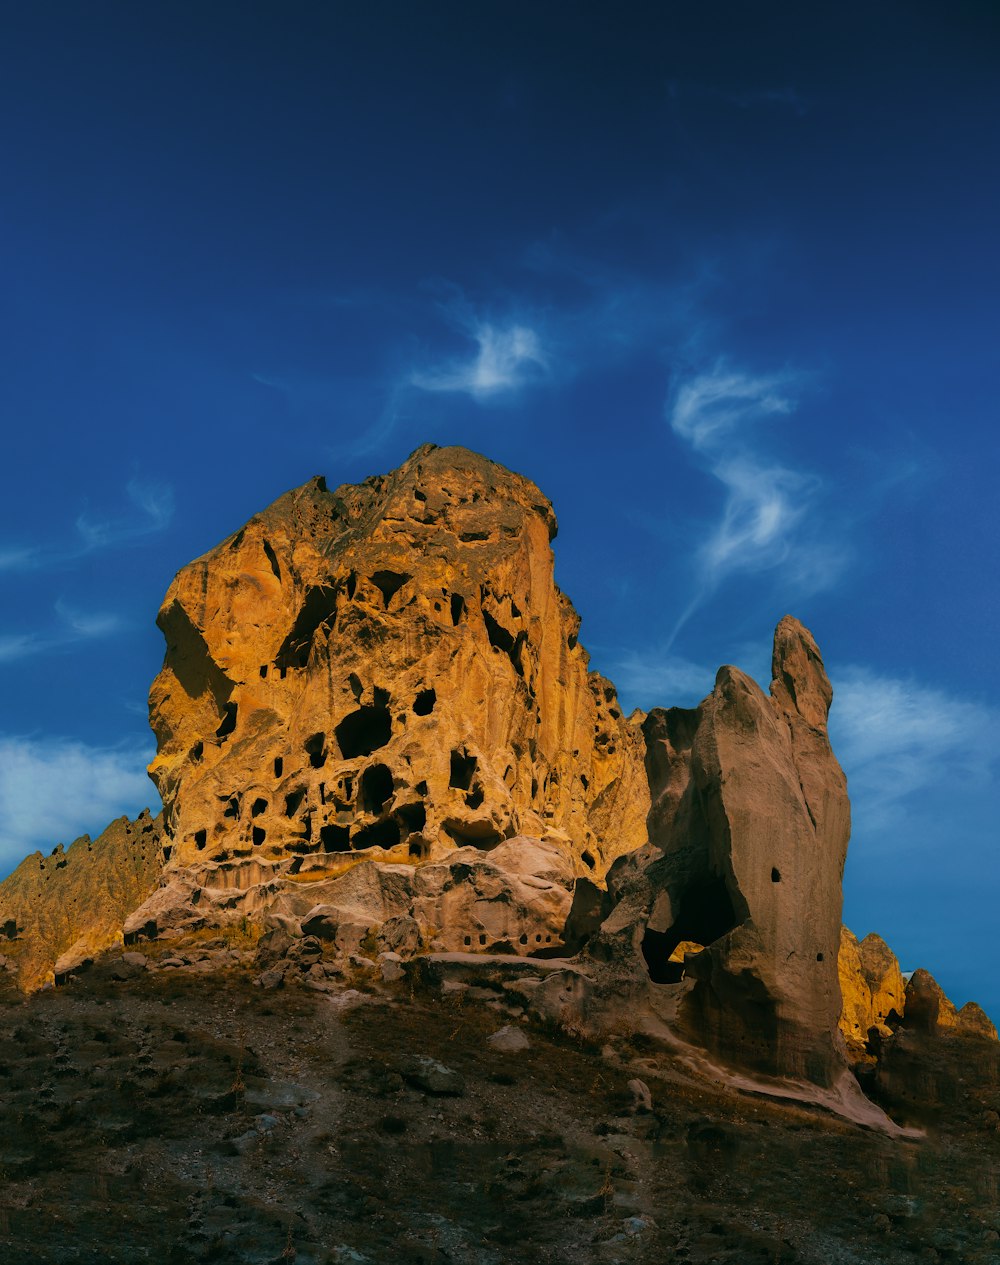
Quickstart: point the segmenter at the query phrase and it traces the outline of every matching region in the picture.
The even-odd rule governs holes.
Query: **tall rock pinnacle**
[[[685,1008],[692,1030],[722,1056],[754,1065],[767,1072],[830,1082],[842,1063],[834,1040],[841,1006],[837,966],[840,938],[841,882],[850,826],[846,782],[830,748],[825,725],[832,692],[811,633],[788,616],[775,631],[771,698],[736,667],[720,668],[713,693],[694,711],[652,711],[644,724],[651,753],[651,841],[662,854],[649,865],[650,911],[643,948],[654,979],[679,978],[681,968],[670,961],[678,944],[689,941],[707,948],[686,958],[686,974],[696,981]]]

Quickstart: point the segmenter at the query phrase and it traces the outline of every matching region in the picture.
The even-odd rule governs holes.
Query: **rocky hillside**
[[[67,849],[58,844],[47,857],[38,852],[28,856],[0,886],[0,968],[16,976],[22,988],[33,989],[122,940],[124,918],[158,886],[164,861],[161,818],[152,818],[147,810],[133,822],[124,817],[111,823],[95,841],[84,834]]]
[[[317,962],[366,963],[384,977],[517,996],[527,1018],[600,1040],[626,1023],[710,1075],[738,1075],[758,1092],[803,1097],[890,1133],[896,1127],[858,1088],[902,1023],[930,1034],[953,1030],[996,1039],[989,1022],[975,1006],[957,1012],[923,971],[905,983],[888,948],[874,936],[859,943],[841,929],[841,879],[850,829],[847,787],[826,733],[832,691],[816,640],[789,615],[775,629],[770,690],[728,664],[700,706],[623,716],[613,684],[589,670],[574,608],[553,582],[553,508],[532,482],[464,449],[427,445],[391,474],[331,490],[318,478],[287,494],[177,575],[158,614],[167,652],[149,699],[158,752],[150,770],[164,801],[163,822],[116,823],[94,844],[81,840],[62,857],[30,858],[0,889],[0,910],[11,938],[6,958],[26,987],[68,976],[119,938],[153,961],[206,935],[276,936]],[[271,989],[285,983],[284,959],[258,972]]]

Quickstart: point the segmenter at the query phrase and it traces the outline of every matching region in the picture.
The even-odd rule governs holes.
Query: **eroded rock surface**
[[[832,693],[814,638],[798,621],[786,616],[775,631],[770,698],[736,667],[721,667],[713,693],[696,709],[652,710],[644,723],[652,800],[649,846],[617,865],[608,878],[619,903],[604,931],[638,937],[654,983],[694,980],[680,1013],[692,1034],[722,1056],[772,1074],[800,1076],[830,1084],[843,1064],[834,1038],[841,1007],[836,961],[840,940],[841,880],[850,827],[846,782],[830,747],[825,724]],[[708,947],[677,962],[675,952],[685,940]]]
[[[815,640],[788,616],[775,629],[770,695],[737,668],[724,666],[701,706],[622,716],[613,685],[589,669],[575,611],[553,582],[552,507],[533,483],[461,448],[423,447],[393,473],[329,491],[321,478],[287,494],[177,576],[158,615],[168,648],[149,700],[159,750],[150,770],[164,801],[164,823],[121,823],[77,917],[75,886],[59,874],[44,900],[37,881],[50,859],[30,858],[7,923],[14,955],[35,903],[39,969],[27,983],[67,975],[115,939],[172,941],[163,969],[202,969],[182,947],[224,933],[263,941],[256,982],[270,992],[293,977],[322,992],[349,967],[379,973],[385,982],[424,977],[478,996],[487,984],[544,1023],[605,1035],[621,1025],[680,1035],[719,1059],[765,1075],[811,1079],[836,1099],[847,1072],[837,1025],[859,1049],[874,1031],[889,1040],[905,1005],[913,1026],[988,1035],[989,1020],[974,1006],[958,1013],[917,974],[905,994],[897,960],[878,937],[840,936],[841,881],[850,823],[845,779],[830,748],[826,724],[832,693]],[[222,966],[238,965],[240,952],[219,941]],[[123,956],[112,969],[143,974],[147,966]]]
[[[519,836],[539,840],[561,852],[568,875],[603,874],[614,858],[644,843],[648,798],[640,731],[622,716],[612,684],[592,672],[578,639],[579,617],[554,584],[551,539],[557,527],[550,504],[533,483],[463,449],[425,446],[394,473],[330,492],[321,478],[287,494],[222,544],[178,573],[157,620],[168,640],[164,665],[152,688],[149,705],[159,750],[150,772],[161,793],[172,850],[165,889],[131,921],[132,931],[174,924],[192,900],[235,914],[258,913],[284,891],[283,906],[301,904],[297,894],[315,881],[317,893],[361,859],[413,869],[464,848],[488,852]],[[513,942],[523,948],[524,927],[511,927]]]
[[[163,862],[162,821],[146,811],[133,821],[123,817],[111,823],[95,841],[84,834],[67,849],[59,844],[47,857],[38,851],[26,858],[0,886],[0,948],[23,989],[30,990],[52,980],[57,966],[68,970],[121,940],[125,918],[157,887]]]
[[[860,942],[846,926],[842,929],[838,965],[843,1004],[840,1027],[849,1046],[856,1048],[867,1043],[870,1030],[896,1026],[902,1018],[905,1010],[906,985],[897,959],[887,944],[876,933],[870,933]]]

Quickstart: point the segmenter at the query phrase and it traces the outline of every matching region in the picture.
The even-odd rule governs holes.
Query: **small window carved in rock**
[[[478,762],[476,757],[464,751],[452,750],[450,760],[450,772],[449,787],[469,792]]]
[[[378,821],[355,832],[351,838],[351,847],[356,850],[362,850],[371,847],[392,848],[400,842],[400,832],[398,824],[390,819]]]
[[[393,794],[393,775],[385,764],[375,764],[364,770],[361,776],[359,790],[361,810],[374,814],[380,813],[384,804]]]
[[[426,824],[426,808],[422,803],[412,802],[400,806],[396,814],[404,830],[408,834],[418,833],[423,830]]]
[[[777,867],[772,867],[771,872],[771,879],[772,883],[779,883],[781,880],[781,876],[780,872]]]
[[[304,749],[309,756],[310,764],[313,768],[320,768],[324,766],[326,761],[326,741],[325,736],[321,731],[310,736],[304,743]]]
[[[414,701],[413,708],[413,713],[419,716],[424,716],[433,712],[436,702],[436,690],[432,687],[418,692]]]
[[[391,716],[386,706],[377,704],[373,706],[364,706],[346,716],[335,728],[334,733],[344,759],[353,759],[369,755],[389,742],[391,735]],[[376,689],[376,699],[380,692]]]
[[[252,827],[252,841],[254,845],[260,845],[265,841],[266,835],[266,831],[260,827]]]
[[[408,573],[398,573],[388,570],[381,570],[374,573],[371,577],[372,583],[378,588],[382,595],[384,608],[388,608],[392,598],[411,577]]]
[[[348,827],[330,823],[320,828],[320,841],[324,850],[328,852],[344,852],[350,850],[350,832]]]
[[[197,849],[201,850],[205,848],[207,841],[207,830],[201,829],[195,832],[194,839],[195,845]]]

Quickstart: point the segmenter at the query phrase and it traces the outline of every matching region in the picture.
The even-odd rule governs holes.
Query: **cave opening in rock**
[[[458,848],[470,846],[485,851],[489,851],[503,842],[504,836],[487,822],[474,822],[461,824],[451,823],[447,824],[442,828]]]
[[[511,653],[515,639],[512,632],[508,632],[506,628],[486,610],[483,610],[483,621],[487,629],[487,635],[494,650],[503,650],[504,655]]]
[[[276,757],[273,764],[274,770],[274,775],[277,779],[281,777],[283,773],[283,757]]]
[[[285,796],[285,816],[290,818],[296,814],[306,794],[306,789],[300,787]]]
[[[391,735],[391,715],[385,704],[364,706],[344,717],[335,728],[334,733],[342,755],[344,759],[353,759],[369,755],[389,742]]]
[[[204,743],[200,740],[194,744],[191,750],[191,757],[193,761],[198,761],[202,759],[204,751]]]
[[[259,672],[261,679],[266,679],[268,672],[268,665],[260,665]]]
[[[227,799],[223,815],[228,818],[239,819],[241,804],[241,799],[238,794],[234,794]]]
[[[277,557],[273,548],[267,540],[263,540],[263,550],[271,568],[272,572],[277,580],[281,581],[281,572]]]
[[[236,727],[238,710],[238,705],[234,702],[227,702],[224,705],[222,718],[215,735],[219,740],[224,739],[233,733]]]
[[[356,850],[362,850],[371,847],[392,848],[400,842],[400,830],[398,824],[389,818],[372,824],[356,831],[351,838],[351,847]]]
[[[684,972],[684,962],[669,961],[671,956],[681,941],[690,941],[707,947],[738,925],[738,920],[724,880],[720,877],[710,877],[695,882],[682,890],[676,903],[680,912],[671,927],[663,932],[647,927],[641,946],[650,979],[655,983],[672,983],[680,980]]]
[[[310,764],[313,768],[320,768],[324,766],[326,761],[326,743],[325,734],[318,732],[310,736],[304,743],[304,749],[309,756]]]
[[[200,829],[194,833],[194,840],[196,848],[200,850],[205,848],[207,841],[207,829]]]
[[[350,831],[348,827],[330,823],[321,827],[319,832],[320,842],[325,852],[345,852],[350,850]]]
[[[388,608],[393,595],[412,577],[407,573],[397,573],[390,570],[381,570],[376,572],[370,577],[372,582],[382,593],[384,608]]]
[[[380,813],[384,804],[393,794],[393,777],[388,767],[383,764],[375,764],[364,770],[359,783],[359,805],[362,811],[374,814]]]
[[[337,595],[334,586],[318,585],[308,588],[302,605],[291,629],[281,645],[275,658],[275,664],[280,668],[304,668],[308,663],[314,639],[321,628],[329,628],[336,619]]]
[[[478,785],[466,795],[465,800],[466,805],[471,809],[476,809],[480,807],[484,801],[485,795],[482,785]]]
[[[407,833],[418,833],[423,830],[426,824],[426,809],[423,803],[417,802],[412,802],[399,806],[396,814],[398,819]]]
[[[415,715],[422,716],[428,715],[433,712],[436,702],[436,691],[432,686],[417,693],[413,706],[413,711]]]
[[[466,751],[452,750],[450,758],[450,770],[449,787],[463,791],[469,791],[477,768],[478,761],[474,755],[469,755]]]
[[[779,871],[776,867],[772,867],[771,872],[771,879],[772,883],[779,883],[781,880],[781,875]]]
[[[257,817],[264,813],[267,809],[268,805],[268,801],[263,797],[259,797],[253,801],[251,808],[251,817]]]
[[[256,826],[252,828],[252,841],[254,845],[260,845],[265,841],[266,835],[265,829]]]
[[[466,603],[464,597],[459,594],[452,594],[450,597],[450,612],[453,625],[457,626],[461,621],[464,616],[466,609]]]

